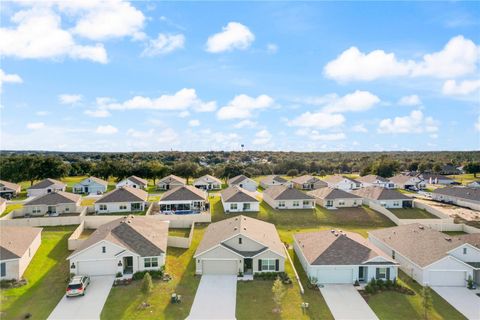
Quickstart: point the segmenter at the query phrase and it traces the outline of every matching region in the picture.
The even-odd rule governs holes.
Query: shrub
[[[385,285],[385,283],[383,279],[377,279],[376,281],[376,285],[377,285],[379,289],[383,289],[383,288]]]
[[[163,270],[150,270],[148,271],[139,271],[133,274],[132,278],[134,279],[132,280],[142,280],[147,272],[148,273],[149,273],[153,280],[154,279],[162,279],[164,272]]]
[[[393,282],[389,279],[388,278],[385,282],[385,287],[388,289],[392,288],[393,284]]]
[[[144,276],[142,283],[142,292],[146,295],[150,293],[153,289],[153,284],[151,275],[147,272]]]
[[[117,272],[116,275],[117,279],[118,278],[122,277],[122,273],[121,272]]]
[[[356,280],[354,284],[355,287],[356,285],[356,287],[360,286],[360,284],[358,280]]]

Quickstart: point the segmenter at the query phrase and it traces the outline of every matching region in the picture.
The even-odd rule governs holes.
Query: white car
[[[69,284],[66,291],[66,297],[83,296],[85,295],[85,292],[90,282],[90,277],[86,276],[74,276],[69,283]]]

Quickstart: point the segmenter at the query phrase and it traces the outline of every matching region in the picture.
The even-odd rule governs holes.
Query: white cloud
[[[478,131],[480,131],[480,116],[478,116],[477,120],[474,126],[476,127],[474,128]]]
[[[37,111],[36,114],[38,116],[45,116],[49,114],[49,112],[45,111]]]
[[[179,117],[182,118],[184,118],[190,116],[190,112],[188,111],[183,111],[179,113]]]
[[[321,112],[311,113],[313,112],[305,112],[296,118],[288,122],[289,126],[306,127],[314,127],[317,129],[326,129],[336,127],[341,125],[345,122],[345,118],[342,114],[337,114]]]
[[[96,127],[96,133],[100,134],[109,135],[114,134],[118,132],[118,129],[115,127],[111,125],[107,125],[101,126],[103,125]]]
[[[345,134],[341,132],[335,133],[321,133],[317,130],[313,130],[303,128],[296,131],[296,134],[300,136],[304,136],[311,140],[316,141],[335,141],[347,139]]]
[[[170,145],[171,144],[178,143],[179,136],[178,135],[176,131],[170,128],[166,128],[157,134],[157,138],[158,137],[156,140],[158,143]]]
[[[274,104],[274,100],[270,96],[266,95],[260,95],[256,98],[243,94],[235,96],[226,106],[219,109],[217,113],[217,117],[222,120],[233,119],[243,119],[250,118],[254,110],[266,109],[272,107]]]
[[[153,137],[155,132],[154,128],[147,131],[140,131],[133,129],[128,129],[126,134],[131,137],[139,139],[148,139]]]
[[[465,80],[457,83],[457,81],[455,80],[447,80],[443,85],[442,90],[443,94],[448,95],[467,95],[471,94],[480,90],[480,80]]]
[[[82,95],[76,94],[62,94],[58,96],[59,102],[62,104],[74,104],[80,102],[82,99]]]
[[[342,97],[335,96],[323,109],[324,112],[331,112],[329,113],[338,112],[356,112],[365,111],[371,108],[379,102],[381,101],[377,96],[367,91],[362,91],[356,90],[355,92],[347,94]]]
[[[252,143],[255,145],[263,145],[268,144],[271,140],[272,136],[270,132],[268,130],[264,129],[264,130],[259,131],[255,134],[255,138]]]
[[[84,110],[86,111],[84,113],[88,116],[96,118],[105,118],[110,116],[111,115],[109,111],[107,110],[101,109],[98,109],[94,110]]]
[[[45,124],[42,122],[37,122],[33,123],[28,123],[26,127],[28,128],[26,129],[35,130],[43,129],[45,128]]]
[[[324,73],[326,77],[340,82],[355,81],[369,81],[381,78],[400,76],[408,76],[412,77],[427,76],[438,78],[449,78],[467,75],[475,72],[480,55],[480,46],[478,46],[472,41],[461,36],[457,36],[449,40],[441,51],[436,52],[424,55],[422,59],[418,61],[410,60],[398,60],[394,53],[387,53],[382,50],[375,50],[369,53],[363,53],[357,47],[352,47],[346,50],[335,59],[329,62],[324,68]]]
[[[173,35],[159,33],[156,39],[150,39],[145,49],[142,53],[143,56],[154,56],[167,54],[172,52],[178,49],[184,48],[185,38],[183,34],[179,34]]]
[[[193,119],[189,121],[188,124],[191,127],[195,127],[200,125],[200,121],[196,119]]]
[[[358,125],[354,125],[351,130],[354,132],[363,133],[369,132],[368,131],[368,129],[362,124],[356,124]]]
[[[409,115],[401,117],[396,117],[392,119],[387,118],[380,121],[378,129],[379,134],[380,133],[434,133],[438,131],[438,122],[431,117],[425,117],[421,110],[413,110]]]
[[[233,126],[233,127],[237,129],[244,128],[252,128],[256,126],[257,124],[256,122],[246,119],[247,120],[242,120]]]
[[[398,104],[404,106],[417,106],[422,104],[421,100],[418,95],[408,95],[410,96],[405,96],[399,99]]]
[[[231,51],[235,49],[245,50],[250,47],[251,43],[254,41],[255,37],[248,27],[240,23],[236,22],[229,22],[226,27],[223,27],[222,32],[213,35],[208,38],[206,45],[206,51],[213,53],[217,53],[227,51]]]
[[[0,95],[2,92],[3,83],[22,83],[23,81],[21,77],[17,74],[9,74],[5,73],[1,68],[0,71]]]
[[[267,46],[267,52],[271,54],[273,54],[277,53],[278,49],[278,45],[277,45],[273,43],[268,43]]]

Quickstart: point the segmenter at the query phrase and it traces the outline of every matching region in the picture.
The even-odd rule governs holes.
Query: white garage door
[[[330,268],[328,269],[318,269],[316,274],[317,274],[318,283],[323,284],[348,284],[353,283],[353,269],[340,268],[336,269]]]
[[[96,261],[81,261],[77,262],[78,266],[78,274],[83,275],[95,276],[98,275],[115,275],[117,271],[117,265],[116,260],[100,260]]]
[[[466,271],[429,271],[429,280],[428,282],[429,286],[466,286],[466,281],[465,283],[466,275]]]
[[[202,263],[202,274],[230,274],[234,275],[238,273],[238,266],[237,268],[238,263],[237,260],[203,260]]]

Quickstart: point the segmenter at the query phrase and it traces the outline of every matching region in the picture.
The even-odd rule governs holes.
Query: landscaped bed
[[[403,208],[399,209],[387,209],[390,211],[397,217],[400,219],[438,219],[440,218],[436,216],[423,209],[415,208]]]

